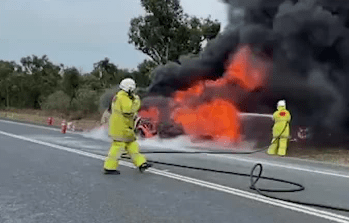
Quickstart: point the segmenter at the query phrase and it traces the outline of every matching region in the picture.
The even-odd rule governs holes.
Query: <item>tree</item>
[[[82,75],[80,79],[81,79],[81,83],[80,88],[89,89],[89,90],[98,91],[102,90],[102,86],[101,82],[98,77],[94,76],[96,75],[88,74],[84,74],[86,75]]]
[[[2,91],[0,91],[0,98],[2,99],[1,101],[5,100],[5,104],[8,109],[10,105],[10,97],[11,93],[10,92],[13,85],[11,82],[12,82],[12,77],[17,68],[18,70],[19,68],[15,62],[9,62],[0,60],[0,89],[2,89]]]
[[[66,93],[68,95],[70,99],[70,104],[69,102],[70,106],[74,98],[76,98],[76,94],[78,90],[80,83],[80,74],[78,70],[74,67],[70,68],[67,68],[64,70],[62,86],[64,93]]]
[[[146,16],[140,16],[132,19],[128,35],[129,35],[129,43],[135,44],[136,49],[141,51],[150,57],[158,65],[165,64],[169,61],[177,61],[180,55],[191,54],[198,54],[201,50],[203,41],[215,38],[220,29],[220,24],[217,20],[213,21],[209,17],[205,19],[200,19],[194,16],[190,16],[184,13],[180,5],[179,0],[141,0],[141,3],[146,12]]]
[[[22,86],[23,93],[26,93],[26,100],[28,100],[33,104],[29,107],[37,108],[41,108],[41,104],[44,99],[49,95],[56,91],[59,87],[59,81],[61,80],[60,71],[60,67],[56,65],[49,61],[48,57],[45,55],[40,58],[34,55],[31,57],[25,57],[21,59],[21,63],[24,70],[24,74],[22,80],[26,81]]]
[[[105,59],[100,61],[96,63],[94,63],[94,69],[91,73],[91,74],[99,79],[103,88],[109,88],[114,85],[118,84],[121,80],[122,79],[122,75],[120,75],[120,71],[117,66],[110,62],[109,58],[105,58]]]
[[[152,76],[152,72],[156,67],[157,65],[151,60],[145,60],[137,66],[137,71],[135,71],[133,72],[133,76],[138,86],[142,88],[149,86],[150,82],[151,84]]]

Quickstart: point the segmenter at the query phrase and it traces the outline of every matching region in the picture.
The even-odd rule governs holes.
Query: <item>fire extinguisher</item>
[[[61,126],[61,133],[65,134],[67,130],[67,125],[65,120],[63,120]]]

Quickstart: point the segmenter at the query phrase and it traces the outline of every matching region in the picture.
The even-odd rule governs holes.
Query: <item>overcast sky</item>
[[[51,61],[56,64],[62,63],[67,66],[74,66],[86,72],[91,72],[94,63],[107,57],[115,64],[122,68],[136,68],[147,56],[135,49],[133,45],[129,44],[127,35],[130,19],[144,13],[139,0],[0,0],[0,60],[19,62],[22,57],[33,55],[41,56],[46,54]],[[223,28],[227,23],[226,5],[217,0],[181,0],[181,5],[186,13],[202,17],[210,15],[212,19],[216,19],[222,23]]]

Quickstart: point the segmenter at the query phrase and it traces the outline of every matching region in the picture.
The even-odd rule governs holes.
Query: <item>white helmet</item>
[[[277,107],[283,106],[284,107],[286,107],[286,101],[284,100],[280,100],[279,102],[278,100]]]
[[[119,85],[120,89],[121,89],[127,92],[134,92],[136,88],[136,84],[134,80],[130,78],[126,78],[121,81]]]

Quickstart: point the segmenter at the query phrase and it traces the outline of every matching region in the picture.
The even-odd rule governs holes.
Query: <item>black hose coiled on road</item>
[[[266,177],[262,176],[263,168],[262,164],[258,163],[254,165],[250,173],[250,174],[241,173],[230,171],[226,171],[197,167],[182,165],[172,163],[162,162],[158,161],[148,160],[149,163],[171,166],[196,170],[199,170],[212,172],[226,174],[242,176],[250,177],[250,189],[255,190],[259,194],[266,197],[293,203],[298,204],[312,206],[317,207],[334,210],[338,211],[349,212],[349,209],[318,204],[313,203],[309,203],[293,200],[280,198],[266,194],[265,192],[297,192],[305,190],[305,187],[301,184],[285,180],[270,177]],[[258,188],[256,185],[259,179],[263,179],[277,182],[284,183],[296,186],[298,188],[292,189],[274,189]],[[259,167],[259,171],[257,175],[254,175],[254,171]],[[121,156],[123,158],[130,159],[130,157]],[[179,151],[175,153],[187,153],[185,152],[181,152]]]
[[[297,204],[329,209],[338,211],[349,212],[349,209],[319,204],[312,203],[308,203],[294,200],[280,198],[266,194],[265,192],[297,192],[305,190],[305,187],[301,184],[285,180],[270,177],[266,177],[262,176],[263,168],[262,164],[259,163],[255,164],[251,170],[250,174],[241,173],[229,171],[225,171],[205,168],[182,165],[171,163],[156,161],[148,160],[149,163],[171,166],[190,169],[206,171],[218,173],[234,175],[250,177],[250,189],[255,190],[259,194],[266,197],[270,198],[284,201]],[[215,151],[145,151],[141,154],[150,154],[148,153],[157,154],[251,154],[259,152],[266,150],[270,146],[267,146],[260,149],[254,151],[242,152],[237,152]],[[277,182],[284,183],[296,186],[298,188],[292,189],[274,189],[258,188],[256,185],[259,179],[263,179]],[[279,136],[273,139],[272,143],[276,140],[280,138],[289,123],[287,122],[284,127]],[[253,175],[257,167],[259,167],[259,171],[257,175]],[[130,157],[125,157],[124,154],[120,157],[123,158],[130,159]]]
[[[280,198],[263,193],[264,192],[295,192],[304,190],[306,188],[300,184],[289,181],[273,178],[262,177],[263,166],[259,163],[255,164],[251,171],[250,176],[250,184],[251,182],[250,189],[257,191],[260,195],[262,195],[271,198],[293,203],[302,205],[306,205],[316,207],[323,208],[340,211],[347,212],[349,212],[349,209],[345,208],[335,207],[326,205],[311,203],[304,202],[287,199]],[[267,179],[275,181],[282,182],[298,186],[299,188],[300,189],[288,190],[290,191],[282,190],[277,190],[261,189],[257,187],[256,186],[256,182],[257,183],[259,179]],[[253,174],[255,170],[258,166],[259,168],[259,172],[255,180],[254,177],[255,177]]]

